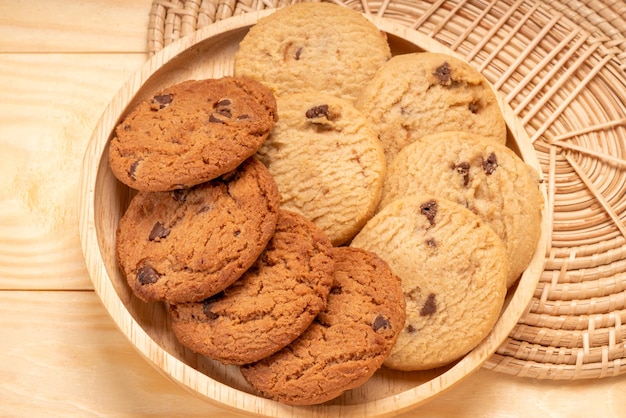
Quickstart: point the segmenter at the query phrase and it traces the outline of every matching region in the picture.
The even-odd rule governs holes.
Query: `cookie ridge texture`
[[[350,247],[334,247],[333,252],[335,263],[334,283],[326,307],[304,333],[286,348],[267,358],[241,367],[242,374],[248,382],[265,396],[291,405],[309,405],[322,403],[339,396],[346,391],[362,385],[379,369],[391,350],[405,321],[405,303],[400,280],[380,257],[370,252]]]
[[[116,233],[116,259],[133,292],[141,299],[147,302],[163,300],[172,303],[200,301],[221,291],[240,277],[257,259],[274,233],[278,214],[280,198],[276,184],[264,165],[252,156],[235,170],[216,179],[190,188],[166,192],[139,192],[134,196],[119,223]]]
[[[172,327],[178,340],[193,351],[226,364],[242,364],[254,362],[273,354],[297,338],[311,323],[317,314],[325,308],[333,280],[333,261],[330,241],[319,228],[302,216],[292,212],[280,210],[275,232],[264,251],[252,267],[230,286],[218,294],[199,303],[171,305]]]
[[[185,81],[161,90],[132,108],[117,127],[109,148],[109,164],[113,173],[121,182],[134,189],[144,191],[169,191],[193,186],[213,179],[232,170],[257,151],[267,137],[274,124],[276,116],[276,103],[273,94],[265,87],[255,80],[237,77],[222,77],[224,78]]]
[[[418,194],[432,194],[456,202],[469,209],[478,216],[497,233],[504,243],[509,264],[508,287],[518,279],[530,262],[540,238],[544,199],[539,187],[539,174],[506,146],[487,139],[482,136],[465,132],[443,132],[425,136],[401,150],[388,167],[388,174],[385,181],[379,208],[398,198]]]
[[[446,131],[463,131],[480,134],[500,143],[506,143],[507,137],[506,124],[494,91],[483,75],[467,63],[451,55],[432,52],[417,52],[394,56],[378,70],[374,76],[364,87],[355,102],[355,106],[371,119],[379,129],[379,134],[389,162],[405,146],[430,133]]]
[[[286,94],[277,98],[279,119],[270,135],[256,155],[267,167],[277,182],[282,198],[280,207],[300,213],[317,224],[329,237],[334,245],[341,245],[353,237],[374,213],[380,199],[386,171],[386,162],[382,146],[372,124],[349,101],[318,92]]]
[[[406,371],[425,370],[447,365],[467,354],[487,336],[497,321],[506,293],[507,265],[504,247],[499,237],[472,212],[458,204],[432,195],[419,195],[395,200],[374,216],[352,242],[351,246],[375,252],[388,263],[393,271],[401,278],[406,304],[406,324],[385,364],[389,368]]]
[[[254,78],[264,83],[278,96],[308,90],[322,92],[353,101],[366,80],[370,79],[379,66],[390,58],[391,54],[386,35],[360,13],[352,9],[330,3],[304,2],[290,5],[260,19],[250,30],[241,42],[235,56],[234,75]]]

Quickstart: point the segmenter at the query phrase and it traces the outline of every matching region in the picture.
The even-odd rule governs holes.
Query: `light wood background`
[[[127,78],[148,58],[146,52],[147,29],[151,0],[101,0],[69,1],[27,0],[23,2],[0,1],[0,417],[139,416],[235,417],[242,416],[195,397],[156,371],[136,351],[116,327],[94,292],[82,258],[78,230],[78,192],[79,172],[87,142],[105,106]],[[559,381],[523,379],[482,369],[449,392],[404,416],[427,417],[615,417],[626,416],[626,376],[589,381]]]

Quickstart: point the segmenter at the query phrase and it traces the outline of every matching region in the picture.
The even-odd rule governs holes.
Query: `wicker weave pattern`
[[[509,337],[485,366],[498,372],[543,379],[567,379],[598,378],[626,373],[626,140],[626,3],[621,0],[388,0],[335,0],[358,11],[395,20],[429,36],[461,54],[491,81],[518,115],[531,137],[548,185],[548,208],[552,229],[546,256],[546,266],[527,311]],[[182,36],[218,20],[250,11],[284,6],[296,1],[216,0],[171,1],[154,0],[150,16],[148,48],[154,53]]]

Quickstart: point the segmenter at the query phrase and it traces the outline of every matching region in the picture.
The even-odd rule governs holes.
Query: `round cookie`
[[[253,264],[265,247],[275,230],[280,197],[275,182],[263,164],[251,157],[235,170],[209,182],[203,183],[192,188],[165,192],[140,192],[134,197],[119,223],[116,238],[116,254],[119,266],[134,293],[145,302],[164,300],[173,303],[200,301],[219,292],[231,284]]]
[[[279,118],[272,133],[256,155],[266,164],[276,181],[282,196],[281,207],[300,213],[317,224],[329,237],[334,245],[339,245],[350,239],[374,213],[379,201],[386,170],[386,163],[382,147],[374,129],[364,116],[354,108],[350,102],[322,93],[311,92],[291,94],[277,97]]]
[[[167,191],[192,186],[215,178],[234,169],[247,158],[254,154],[265,140],[274,124],[276,116],[276,102],[271,92],[261,84],[251,79],[225,77],[218,79],[209,79],[183,82],[162,90],[133,108],[117,127],[109,149],[109,164],[114,175],[122,182],[132,188],[143,191]]]
[[[378,128],[389,163],[403,147],[427,134],[445,131],[464,131],[480,134],[499,143],[506,143],[506,125],[493,90],[482,75],[475,69],[461,60],[449,55],[429,52],[420,52],[395,56],[379,69],[373,78],[368,82],[355,102],[355,106],[370,118]]]
[[[404,148],[388,166],[388,171],[379,208],[383,207],[395,199],[420,193],[433,194],[456,202],[466,207],[476,214],[497,233],[504,243],[509,264],[508,286],[512,285],[527,267],[533,255],[541,233],[543,198],[539,188],[539,177],[536,171],[504,145],[487,140],[481,136],[462,132],[445,132],[426,136]]]
[[[200,303],[171,305],[172,327],[179,341],[193,351],[228,364],[243,364],[253,362],[270,355],[287,345],[301,334],[325,306],[333,281],[333,260],[331,256],[331,243],[319,228],[302,216],[288,211],[280,211],[275,233],[256,263],[233,284],[222,292]]]
[[[299,405],[319,404],[334,398],[346,391],[364,383],[379,369],[392,348],[405,321],[405,302],[400,281],[381,258],[370,252],[350,247],[335,247],[333,251],[335,266],[334,282],[326,308],[303,334],[286,348],[269,357],[252,364],[242,366],[241,371],[245,379],[266,397],[288,404]]]
[[[235,56],[234,75],[254,78],[264,83],[277,95],[308,90],[319,91],[339,97],[354,100],[364,83],[371,78],[377,69],[392,56],[384,33],[357,11],[330,3],[304,2],[285,7],[268,16],[260,19],[243,39]]]
[[[507,263],[503,244],[493,230],[467,209],[451,201],[428,195],[417,195],[413,197],[395,200],[374,216],[352,242],[351,246],[372,251],[388,262],[391,268],[401,279],[406,302],[406,324],[385,364],[389,368],[406,371],[431,369],[449,364],[466,354],[487,336],[498,318],[506,293]]]

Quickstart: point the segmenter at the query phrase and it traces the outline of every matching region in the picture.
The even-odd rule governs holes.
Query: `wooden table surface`
[[[162,375],[143,359],[117,328],[95,294],[83,260],[78,231],[78,183],[83,154],[93,129],[106,105],[127,78],[148,58],[146,50],[147,29],[151,0],[99,0],[69,1],[27,0],[23,2],[0,2],[0,349],[0,416],[190,416],[241,417],[192,395]],[[626,376],[588,381],[551,381],[520,378],[482,369],[447,393],[404,416],[429,417],[609,417],[626,416]]]

